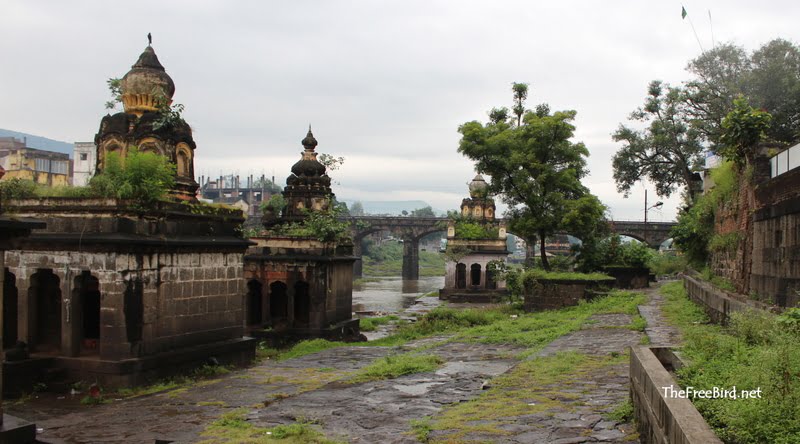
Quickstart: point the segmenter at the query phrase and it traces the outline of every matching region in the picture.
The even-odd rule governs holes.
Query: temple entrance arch
[[[458,263],[456,266],[456,289],[466,289],[466,264]]]
[[[279,321],[288,319],[288,303],[287,286],[284,282],[278,281],[270,283],[270,293],[269,297],[270,313],[270,321],[273,326]]]
[[[479,287],[481,284],[481,272],[482,274],[481,268],[482,268],[480,264],[475,263],[471,265],[470,270],[470,285],[474,287]]]
[[[88,271],[84,271],[75,278],[72,293],[73,306],[77,318],[75,324],[79,329],[78,331],[72,330],[74,336],[79,342],[76,348],[72,348],[72,354],[81,351],[91,353],[99,353],[99,342],[101,334],[100,322],[101,296],[99,280]]]
[[[311,304],[309,292],[309,283],[302,281],[295,282],[294,291],[294,319],[295,325],[308,325],[310,318],[310,314]]]
[[[42,352],[59,352],[61,347],[61,298],[60,279],[54,274],[52,269],[39,269],[30,277],[29,300],[35,305],[34,333],[32,348]]]
[[[263,285],[257,279],[252,279],[247,282],[248,293],[247,294],[247,325],[258,325],[263,323],[263,296],[262,291]]]

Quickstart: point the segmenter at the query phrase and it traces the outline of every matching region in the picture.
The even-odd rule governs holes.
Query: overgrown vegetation
[[[715,218],[725,208],[729,209],[738,202],[739,174],[734,163],[728,161],[711,170],[711,178],[715,185],[709,192],[697,197],[693,206],[679,215],[678,222],[671,233],[675,243],[680,250],[684,252],[690,265],[700,268],[704,267],[708,260],[711,241],[715,234],[714,229]],[[719,240],[714,244],[720,244]]]
[[[399,320],[399,317],[395,315],[387,315],[389,316],[375,317],[367,317],[359,319],[360,326],[360,330],[367,332],[375,331],[378,326],[388,324],[393,321]]]
[[[695,399],[694,403],[721,439],[727,443],[745,444],[756,443],[800,443],[800,350],[795,346],[800,338],[796,329],[787,328],[787,323],[792,324],[800,315],[793,311],[779,317],[756,311],[733,315],[729,327],[708,324],[708,319],[703,311],[688,299],[680,282],[663,285],[662,291],[666,297],[664,311],[668,319],[680,329],[684,339],[682,350],[690,364],[677,373],[683,387],[690,386],[702,390],[718,387],[729,389],[735,386],[737,391],[762,389],[760,398],[748,399]]]
[[[15,179],[0,182],[3,199],[17,199],[47,197],[113,198],[131,201],[134,207],[142,210],[154,207],[157,202],[166,198],[169,191],[174,185],[175,177],[175,166],[164,157],[154,153],[140,152],[136,147],[130,147],[124,160],[115,151],[106,156],[104,170],[93,177],[87,187],[47,187],[27,180]]]
[[[338,444],[342,442],[329,440],[315,426],[314,422],[299,417],[297,422],[287,425],[281,425],[269,428],[255,426],[245,418],[246,409],[236,409],[223,415],[206,428],[202,435],[209,438],[200,442],[204,444],[235,444],[243,443],[262,444],[276,443],[289,444]]]
[[[274,225],[268,230],[275,235],[297,237],[309,237],[314,238],[322,242],[351,242],[350,226],[349,222],[340,218],[344,209],[336,205],[332,205],[327,208],[322,210],[310,210],[306,209],[303,213],[304,217],[302,221]],[[280,201],[277,198],[275,205],[279,205]],[[273,200],[270,200],[269,209],[272,204]]]
[[[437,355],[406,353],[398,355],[392,355],[377,359],[370,364],[358,370],[347,382],[354,383],[366,382],[383,379],[390,379],[409,374],[428,372],[432,371],[439,367],[444,361]]]

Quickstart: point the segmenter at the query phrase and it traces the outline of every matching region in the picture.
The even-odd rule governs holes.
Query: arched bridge
[[[435,232],[446,231],[448,218],[442,217],[357,216],[350,218],[354,244],[354,254],[360,257],[362,253],[361,246],[361,240],[369,234],[382,231],[388,231],[397,237],[403,240],[404,248],[402,275],[404,279],[419,279],[419,244],[422,237]],[[617,234],[628,236],[643,242],[654,248],[658,248],[665,240],[669,239],[671,230],[677,224],[673,222],[612,221],[610,221],[611,231]],[[354,265],[354,277],[362,277],[362,262],[359,258]]]

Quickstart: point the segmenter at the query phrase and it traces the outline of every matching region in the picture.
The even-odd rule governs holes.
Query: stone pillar
[[[361,239],[356,238],[354,241],[353,255],[358,258],[353,264],[353,278],[356,279],[363,277],[363,262],[362,258],[363,252],[362,248]]]
[[[405,279],[415,280],[419,278],[419,238],[407,238],[403,240],[404,244],[404,249],[402,271],[402,278]]]

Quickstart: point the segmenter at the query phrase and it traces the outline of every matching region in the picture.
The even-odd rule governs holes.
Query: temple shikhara
[[[15,243],[6,253],[5,292],[5,344],[24,343],[29,355],[17,354],[17,361],[7,363],[6,382],[24,390],[34,381],[46,380],[45,375],[59,374],[57,382],[96,381],[105,386],[140,384],[179,369],[198,365],[213,357],[216,362],[243,364],[254,356],[255,340],[244,336],[245,312],[244,302],[243,255],[249,244],[237,229],[243,220],[240,210],[214,208],[199,212],[179,201],[194,202],[196,187],[193,168],[195,145],[190,127],[182,119],[164,120],[163,107],[170,104],[176,87],[149,45],[120,83],[123,111],[102,118],[96,140],[98,174],[103,172],[110,155],[117,152],[122,160],[133,147],[163,156],[176,166],[175,186],[169,191],[173,198],[145,210],[118,199],[80,198],[46,198],[10,201],[8,209],[17,217],[41,220],[47,225]]]

